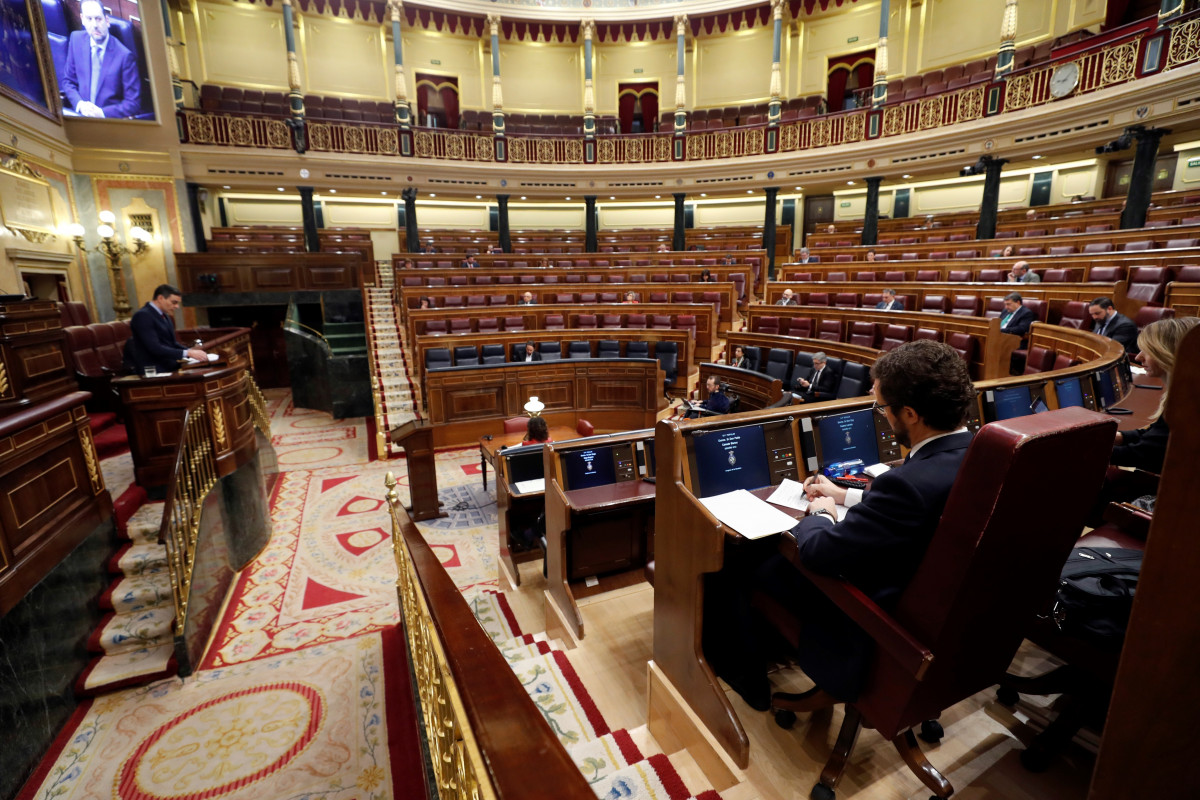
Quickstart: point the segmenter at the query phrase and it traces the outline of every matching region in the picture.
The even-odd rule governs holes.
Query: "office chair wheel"
[[[835,790],[821,783],[817,783],[813,787],[810,793],[811,800],[835,800]]]
[[[921,725],[919,736],[924,742],[937,745],[944,736],[944,730],[942,725],[936,720],[925,720]]]
[[[793,727],[797,719],[795,712],[788,710],[779,710],[775,712],[774,720],[777,726],[786,730]]]
[[[1000,686],[997,690],[997,699],[1001,704],[1011,708],[1017,705],[1019,701],[1019,694],[1016,690],[1006,686]]]

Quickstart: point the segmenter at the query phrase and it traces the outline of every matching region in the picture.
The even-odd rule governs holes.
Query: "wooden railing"
[[[592,800],[596,796],[493,643],[475,619],[470,608],[399,501],[396,480],[389,471],[385,479],[398,577],[397,588],[412,669],[420,699],[420,713],[439,798],[497,798],[501,800],[540,800],[549,796],[561,800]]]

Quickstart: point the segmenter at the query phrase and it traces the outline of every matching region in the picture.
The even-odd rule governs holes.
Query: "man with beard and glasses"
[[[806,479],[805,490],[810,499],[806,516],[792,529],[803,565],[819,574],[844,577],[886,610],[892,608],[917,570],[937,525],[972,437],[964,425],[966,412],[976,395],[964,361],[946,344],[923,340],[906,344],[880,356],[871,369],[876,412],[885,416],[900,443],[910,449],[904,463],[877,477],[866,492],[839,487],[822,477]],[[764,591],[802,621],[797,662],[818,687],[841,701],[854,701],[860,691],[871,656],[871,640],[778,552],[770,552],[755,569],[742,573],[749,577],[735,603],[740,619],[732,627],[725,659],[715,652],[718,672],[756,710],[768,708],[771,688],[766,674],[770,631],[749,604],[751,592]],[[847,507],[840,519],[835,504]]]

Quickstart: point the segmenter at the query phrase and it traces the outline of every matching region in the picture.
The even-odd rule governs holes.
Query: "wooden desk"
[[[643,569],[653,555],[654,508],[656,485],[642,479],[636,456],[638,442],[652,445],[652,431],[645,430],[589,440],[585,443],[556,443],[546,448],[545,463],[546,566],[547,582],[544,597],[544,613],[549,633],[576,642],[584,637],[584,621],[575,597],[608,591],[645,581]],[[617,474],[616,483],[566,490],[564,455],[585,448],[628,447],[633,459],[632,475]],[[595,585],[587,586],[587,580],[596,578]]]
[[[488,434],[481,436],[479,441],[481,461],[481,471],[483,483],[483,489],[487,490],[487,468],[489,464],[495,469],[495,459],[498,452],[505,448],[521,444],[524,440],[525,432],[512,432],[514,433]],[[550,438],[554,441],[563,441],[578,438],[579,434],[574,428],[563,426],[554,426],[549,428]]]
[[[726,548],[740,539],[706,511],[693,492],[688,440],[695,431],[750,424],[788,422],[800,443],[799,478],[806,477],[807,445],[800,433],[805,418],[868,407],[870,401],[860,398],[686,421],[665,420],[656,427],[655,449],[657,469],[655,544],[654,656],[651,671],[648,717],[650,731],[660,740],[684,741],[701,749],[699,763],[719,763],[724,756],[704,751],[706,741],[715,741],[740,769],[749,766],[749,743],[746,732],[716,677],[704,652],[705,611],[719,601],[711,587],[734,557]],[[1082,376],[1118,363],[1123,353],[1119,344],[1083,331],[1035,325],[1030,334],[1033,342],[1041,335],[1086,358],[1084,364],[1037,374],[976,382],[977,389],[1045,382],[1064,377]],[[696,731],[686,720],[693,714],[706,731]],[[1046,399],[1051,408],[1057,408],[1057,396],[1048,390]]]

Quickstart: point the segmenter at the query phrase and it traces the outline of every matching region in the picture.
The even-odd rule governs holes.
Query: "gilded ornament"
[[[940,127],[942,123],[944,97],[939,95],[923,99],[920,104],[919,124],[921,129],[930,129]]]
[[[89,428],[81,428],[78,432],[81,447],[93,491],[97,494],[104,489],[104,482],[98,468],[97,457]]]
[[[212,418],[212,424],[215,441],[219,449],[226,449],[228,442],[224,418],[222,404],[218,399],[210,402],[210,411]]]

